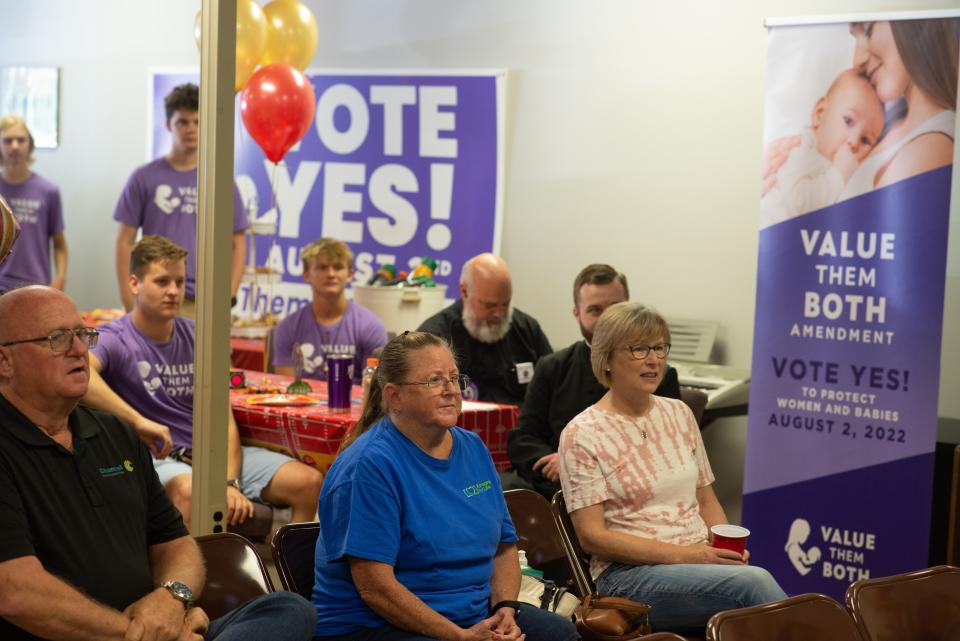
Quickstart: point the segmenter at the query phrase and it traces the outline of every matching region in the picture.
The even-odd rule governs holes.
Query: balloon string
[[[268,252],[268,258],[273,252],[275,247],[277,247],[277,236],[279,232],[280,212],[277,204],[276,187],[277,175],[279,163],[275,162],[272,169],[271,176],[271,185],[270,189],[271,195],[271,205],[270,209],[274,211],[276,223],[274,227],[274,234],[272,235],[270,248]],[[268,291],[269,293],[268,300],[272,300],[273,294],[273,275],[271,271],[268,283]]]

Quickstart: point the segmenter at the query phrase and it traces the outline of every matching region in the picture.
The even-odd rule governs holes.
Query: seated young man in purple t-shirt
[[[346,244],[336,239],[322,238],[307,245],[301,252],[305,280],[312,288],[312,303],[284,319],[275,330],[273,363],[277,373],[293,375],[293,347],[299,343],[303,361],[303,377],[322,380],[326,378],[324,363],[327,354],[347,354],[353,356],[352,377],[359,384],[368,357],[377,356],[387,341],[387,333],[381,320],[373,312],[346,298],[345,290],[353,275],[353,254]]]
[[[158,459],[153,462],[160,480],[189,527],[192,486],[192,469],[181,454],[191,449],[194,389],[194,321],[179,316],[186,278],[185,250],[161,236],[145,236],[132,250],[129,283],[134,303],[131,313],[100,327],[100,342],[90,353],[90,385],[82,403],[108,412],[129,423]],[[322,478],[320,471],[281,454],[257,447],[242,447],[232,411],[228,411],[227,518],[231,526],[253,515],[252,499],[291,506],[293,521],[309,521],[314,519]],[[167,456],[172,445],[175,456]]]

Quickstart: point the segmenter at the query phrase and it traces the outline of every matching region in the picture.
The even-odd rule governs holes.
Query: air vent
[[[671,334],[671,341],[672,345],[670,355],[671,360],[678,360],[705,363],[709,362],[719,327],[719,321],[709,321],[673,318],[668,320]]]

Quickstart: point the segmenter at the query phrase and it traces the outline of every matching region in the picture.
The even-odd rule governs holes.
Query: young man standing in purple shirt
[[[153,462],[161,482],[189,526],[192,485],[192,469],[189,464],[192,445],[194,377],[194,322],[179,315],[186,279],[186,251],[162,236],[145,236],[132,250],[129,285],[134,298],[132,313],[100,327],[100,341],[90,354],[91,381],[83,404],[107,411],[130,424],[158,457],[169,453],[172,440],[173,454]],[[228,436],[227,493],[228,523],[236,524],[253,515],[252,499],[291,506],[293,521],[309,521],[314,519],[322,478],[319,471],[281,454],[257,447],[242,447],[233,414],[228,408]]]
[[[28,169],[33,161],[34,140],[23,119],[16,116],[0,117],[0,193],[8,202],[20,224],[21,234],[17,250],[0,268],[0,293],[22,285],[35,284],[47,285],[62,290],[65,286],[67,267],[67,251],[60,194],[56,186]],[[51,243],[53,251],[55,273],[51,276]]]
[[[381,320],[372,312],[346,297],[345,290],[353,275],[353,254],[346,244],[336,239],[322,238],[307,245],[301,252],[305,280],[312,288],[312,304],[285,318],[275,329],[273,363],[278,373],[293,375],[293,348],[298,343],[303,357],[303,375],[308,378],[325,379],[324,361],[328,354],[347,354],[353,357],[352,378],[359,383],[368,357],[378,354],[387,341],[387,333]]]
[[[138,168],[129,178],[119,199],[113,217],[119,223],[116,244],[116,269],[119,289],[124,308],[130,311],[134,298],[128,288],[130,255],[139,229],[146,235],[161,235],[188,250],[185,300],[181,314],[192,318],[194,314],[198,199],[199,91],[196,85],[188,83],[175,87],[165,98],[166,125],[171,134],[171,150],[166,155]],[[235,187],[233,217],[233,250],[231,295],[235,297],[243,273],[246,250],[245,231],[248,225],[241,197]]]

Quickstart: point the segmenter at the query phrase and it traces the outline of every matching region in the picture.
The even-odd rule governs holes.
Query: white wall
[[[721,361],[749,367],[754,316],[759,168],[762,133],[766,37],[764,17],[946,8],[955,4],[947,0],[889,2],[805,0],[714,2],[514,0],[306,0],[320,21],[320,44],[312,66],[347,68],[509,68],[506,201],[501,251],[514,270],[516,304],[538,318],[557,348],[577,338],[569,284],[586,262],[607,261],[629,274],[635,298],[651,302],[667,315],[720,320],[723,325]],[[0,64],[58,64],[63,71],[61,148],[39,152],[36,169],[62,186],[71,256],[68,290],[84,308],[118,303],[113,273],[113,204],[130,170],[145,159],[147,69],[158,66],[198,66],[199,60],[191,29],[199,0],[98,0],[82,3],[65,0],[34,0],[5,5]],[[960,380],[960,296],[960,231],[955,223],[951,235],[940,415],[960,418],[960,394],[947,394]]]

